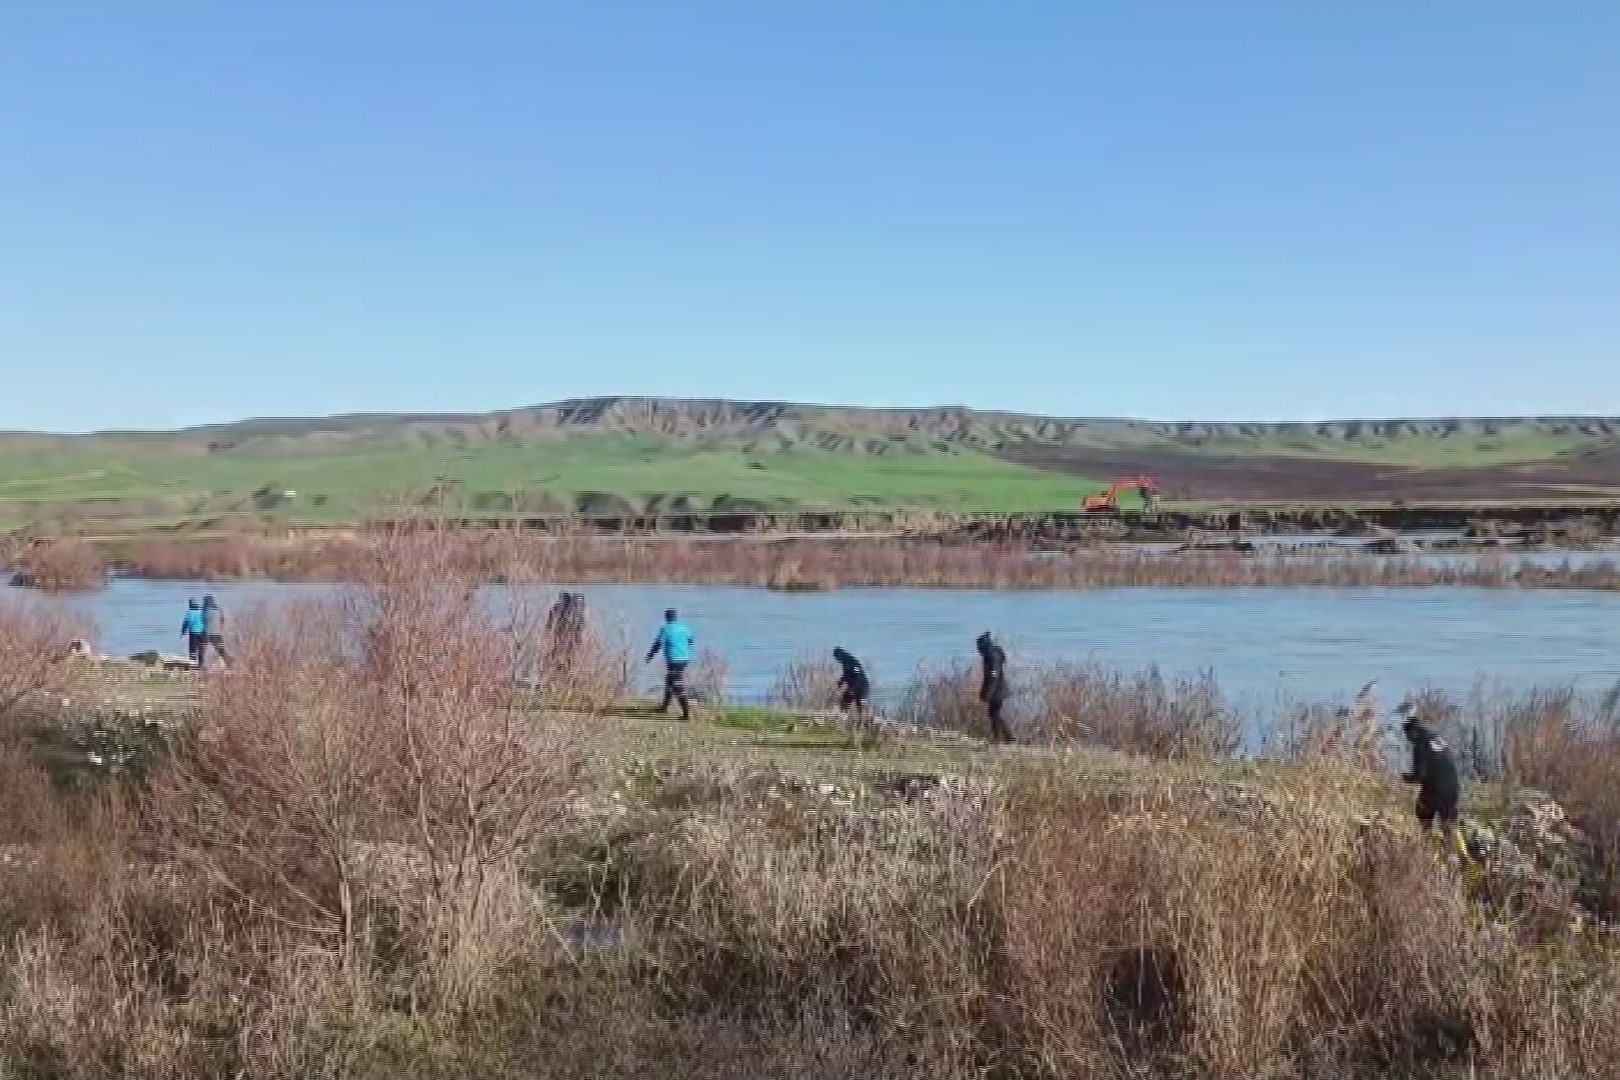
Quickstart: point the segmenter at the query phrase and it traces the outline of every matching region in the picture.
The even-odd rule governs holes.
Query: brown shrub
[[[686,684],[689,695],[693,701],[713,706],[723,705],[728,699],[729,666],[723,655],[715,651],[705,648],[699,650],[686,676]]]
[[[622,702],[634,695],[635,675],[633,651],[621,629],[608,626],[587,614],[577,640],[560,639],[547,628],[536,639],[524,640],[518,666],[524,684],[540,693],[543,700],[556,708],[570,710],[599,710]]]
[[[1507,790],[1529,788],[1546,792],[1562,804],[1595,844],[1600,880],[1595,883],[1604,911],[1620,918],[1620,687],[1595,698],[1583,698],[1572,691],[1535,691],[1507,703],[1489,725],[1496,730],[1502,756],[1501,767]]]
[[[1376,773],[1388,765],[1386,733],[1374,683],[1368,683],[1350,705],[1309,704],[1288,709],[1281,717],[1267,722],[1262,747],[1268,756],[1297,763],[1326,762]]]
[[[92,634],[88,621],[55,604],[45,603],[26,597],[0,596],[0,744],[14,744],[31,715],[37,714],[44,703],[59,698],[65,689],[72,662],[70,651],[74,641],[85,640]]]
[[[277,576],[281,567],[276,546],[269,541],[253,541],[238,539],[188,542],[171,539],[148,539],[137,544],[125,563],[132,575],[154,579],[204,581],[230,580],[258,576]]]
[[[1088,745],[1164,757],[1211,757],[1228,755],[1239,748],[1243,729],[1239,715],[1223,700],[1212,673],[1167,682],[1155,667],[1131,675],[1093,665],[1060,664],[1040,673],[1036,678],[1041,700],[1029,733],[1035,741],[1056,745]]]
[[[822,590],[845,586],[905,586],[1013,589],[1087,589],[1141,586],[1178,587],[1330,586],[1335,587],[1440,586],[1620,589],[1620,567],[1610,560],[1545,567],[1509,558],[1442,561],[1361,553],[1249,554],[1191,551],[1168,554],[1121,548],[1085,548],[1057,552],[1027,543],[959,543],[927,538],[865,538],[825,537],[785,540],[763,538],[615,537],[588,535],[538,536],[510,530],[470,529],[451,532],[425,525],[349,535],[203,542],[166,541],[140,545],[130,558],[128,570],[145,576],[179,578],[255,575],[292,580],[356,580],[378,551],[406,536],[428,537],[437,557],[485,581],[591,581],[733,584],[789,590]]]
[[[988,735],[988,722],[985,707],[978,697],[979,675],[977,667],[968,661],[957,660],[943,666],[921,665],[901,691],[893,716],[898,723],[911,727],[953,731],[982,736]]]
[[[209,720],[157,796],[171,854],[218,886],[220,902],[333,941],[344,976],[358,995],[368,969],[389,954],[412,975],[413,993],[431,1009],[464,1010],[484,999],[533,921],[519,876],[519,861],[556,814],[580,758],[574,733],[555,719],[519,709],[514,674],[534,626],[497,625],[482,611],[470,580],[458,580],[415,543],[371,568],[371,579],[335,603],[290,609],[278,619],[261,616],[229,671],[209,686]]]
[[[94,589],[105,583],[108,568],[99,550],[87,541],[69,538],[43,541],[29,546],[15,559],[12,584],[47,591]]]
[[[767,704],[779,708],[799,710],[827,709],[835,701],[841,669],[828,653],[818,651],[801,653],[793,657],[777,675],[766,695]]]

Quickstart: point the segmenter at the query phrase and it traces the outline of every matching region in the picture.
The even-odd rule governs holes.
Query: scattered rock
[[[1596,853],[1592,840],[1569,820],[1563,806],[1543,792],[1528,789],[1513,793],[1499,829],[1470,819],[1461,825],[1462,838],[1475,864],[1481,898],[1499,913],[1533,922],[1545,931],[1563,927],[1577,927],[1597,922]]]
[[[186,671],[195,670],[196,665],[190,658],[160,652],[156,650],[148,650],[130,655],[129,662],[171,671]]]

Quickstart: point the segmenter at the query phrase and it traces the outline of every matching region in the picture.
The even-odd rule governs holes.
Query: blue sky
[[[365,410],[481,410],[593,394],[674,394],[892,405],[954,403],[1075,415],[1258,419],[1620,411],[1620,4],[815,2],[498,4],[35,3],[0,6],[0,428],[83,430]]]

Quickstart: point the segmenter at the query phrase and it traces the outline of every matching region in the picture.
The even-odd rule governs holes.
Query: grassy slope
[[[306,520],[350,520],[372,507],[417,505],[436,484],[452,489],[451,503],[486,495],[550,493],[570,502],[581,493],[602,493],[640,504],[655,496],[686,496],[703,509],[719,498],[744,499],[775,507],[927,507],[954,510],[1012,511],[1073,505],[1096,485],[1083,479],[1012,464],[975,451],[863,453],[791,449],[749,452],[738,448],[664,444],[643,437],[587,436],[529,445],[489,444],[470,448],[406,447],[326,453],[116,457],[93,451],[0,455],[0,508],[36,502],[65,508],[93,500],[118,499],[140,516],[155,518],[205,515],[253,509],[253,492],[264,489],[299,493],[281,512]]]
[[[267,510],[294,521],[345,522],[379,511],[433,502],[497,510],[511,497],[525,508],[638,507],[684,497],[697,510],[737,500],[770,508],[918,507],[955,511],[1009,511],[1071,508],[1115,474],[1156,467],[1142,462],[1157,453],[1201,470],[1200,462],[1282,462],[1290,474],[1349,463],[1433,476],[1444,470],[1566,465],[1585,453],[1620,449],[1620,421],[1551,419],[1298,424],[1167,424],[1121,421],[1060,420],[953,409],[887,411],[748,403],[603,399],[479,416],[429,417],[346,417],[320,421],[260,421],[166,434],[76,437],[0,436],[0,524],[77,514],[156,524]],[[255,492],[295,490],[298,497],[280,506],[265,505]],[[1179,483],[1187,498],[1212,489],[1203,475]],[[1030,447],[1054,452],[1045,459],[1018,455]],[[1570,482],[1594,484],[1591,467]]]

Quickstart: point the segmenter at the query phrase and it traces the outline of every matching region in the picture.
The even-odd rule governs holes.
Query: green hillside
[[[1059,419],[952,408],[885,410],[763,403],[610,398],[480,415],[369,416],[253,421],[166,433],[119,432],[80,436],[0,434],[0,520],[11,524],[75,518],[151,523],[264,513],[293,522],[344,522],[416,506],[487,511],[609,513],[648,510],[926,508],[958,512],[999,512],[1070,508],[1117,476],[1154,474],[1172,500],[1330,501],[1435,498],[1508,500],[1620,494],[1620,420],[1600,418],[1338,422],[1311,424],[1215,424]]]

